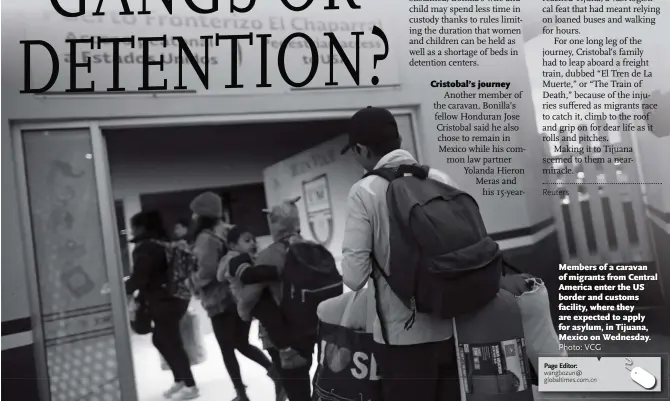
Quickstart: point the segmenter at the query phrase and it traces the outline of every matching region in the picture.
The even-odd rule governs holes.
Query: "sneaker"
[[[281,382],[281,378],[279,374],[275,368],[271,367],[268,371],[268,375],[274,383],[275,389],[275,401],[287,401],[288,398]]]
[[[171,398],[172,396],[176,394],[180,391],[186,386],[183,382],[175,382],[169,389],[163,393],[163,397],[167,399]]]
[[[198,388],[195,386],[191,387],[183,387],[172,399],[177,401],[190,400],[198,398],[200,394]]]
[[[301,355],[293,348],[289,348],[281,350],[280,351],[281,365],[283,369],[289,370],[298,368],[308,365],[309,361]]]

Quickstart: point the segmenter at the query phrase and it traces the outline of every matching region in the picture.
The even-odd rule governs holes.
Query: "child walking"
[[[238,227],[234,227],[229,231],[227,240],[231,251],[220,261],[217,277],[220,281],[227,280],[230,284],[230,288],[237,302],[238,313],[243,320],[249,321],[253,318],[258,319],[265,329],[272,343],[279,351],[281,359],[281,365],[283,369],[292,369],[304,366],[310,362],[291,347],[292,339],[290,335],[291,331],[284,319],[280,308],[266,284],[266,283],[279,280],[279,270],[277,266],[267,265],[254,265],[257,248],[255,236],[246,229]]]

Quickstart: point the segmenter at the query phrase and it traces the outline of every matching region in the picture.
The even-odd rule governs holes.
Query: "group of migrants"
[[[237,392],[236,401],[248,400],[235,350],[265,368],[275,384],[278,399],[310,400],[310,370],[316,330],[299,332],[288,326],[280,310],[283,289],[280,279],[289,246],[300,250],[300,221],[294,201],[290,201],[267,211],[274,243],[259,253],[254,233],[243,227],[230,225],[223,220],[222,198],[211,192],[205,192],[194,199],[190,205],[193,216],[189,235],[178,242],[169,243],[161,217],[157,212],[143,212],[131,217],[132,240],[135,244],[133,252],[133,273],[126,282],[126,293],[131,294],[139,290],[139,302],[143,304],[152,323],[153,342],[174,375],[175,383],[163,394],[167,399],[184,400],[197,398],[199,393],[180,329],[180,323],[187,311],[192,293],[198,298],[211,320],[213,331],[221,350],[225,366]],[[184,255],[193,257],[194,265],[183,286],[173,285],[179,274],[170,268]],[[254,317],[261,322],[261,336],[270,358],[262,351],[249,343],[250,324]],[[329,253],[314,259],[337,273],[333,258]],[[179,246],[189,249],[190,253],[174,252]],[[166,252],[165,247],[173,247],[172,252]],[[313,248],[312,244],[304,243],[308,247]]]
[[[357,326],[370,333],[376,389],[356,392],[365,401],[455,401],[463,399],[454,329],[454,318],[488,308],[500,295],[503,261],[499,246],[488,236],[474,199],[459,189],[445,173],[419,164],[402,146],[395,117],[386,109],[370,107],[358,111],[350,120],[349,142],[341,154],[352,152],[354,160],[368,173],[350,189],[340,271],[327,248],[302,238],[296,197],[266,210],[273,243],[259,251],[253,232],[224,220],[222,202],[218,195],[207,191],[191,201],[192,221],[183,222],[176,234],[186,239],[169,241],[158,212],[141,212],[131,219],[134,270],[126,283],[127,295],[139,291],[137,312],[153,323],[142,332],[153,334],[153,342],[174,375],[175,382],[163,395],[171,400],[197,399],[199,393],[180,331],[180,322],[187,312],[191,295],[195,295],[209,315],[229,375],[237,392],[235,401],[248,401],[235,350],[263,367],[275,385],[276,400],[303,401],[339,400],[350,399],[336,391],[337,379],[313,390],[310,372],[315,346],[319,344],[319,363],[338,373],[332,347],[322,349],[324,320],[340,324],[344,308],[351,322],[374,304],[370,318],[363,317]],[[249,343],[250,323],[258,319],[261,338],[270,357]],[[510,386],[519,393],[521,377]],[[468,322],[463,322],[463,335],[467,340]],[[525,287],[528,277],[521,277],[519,287]],[[353,291],[344,294],[343,284]]]

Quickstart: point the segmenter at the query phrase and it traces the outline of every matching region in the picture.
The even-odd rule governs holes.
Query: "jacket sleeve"
[[[128,280],[126,280],[125,285],[126,294],[131,295],[137,290],[143,290],[147,288],[151,281],[153,272],[160,268],[162,261],[158,252],[153,250],[150,244],[138,244],[133,251],[132,255],[133,263],[133,270]]]
[[[279,243],[274,243],[268,247],[260,252],[257,256],[255,260],[255,264],[259,266],[275,266],[280,275],[283,269],[285,260],[286,250],[285,246]]]
[[[250,265],[253,263],[252,259],[248,253],[242,253],[230,259],[229,264],[229,273],[232,277],[236,277],[239,273],[238,270],[242,271],[241,270],[242,265]]]
[[[192,276],[193,283],[196,288],[201,289],[211,283],[217,281],[217,272],[221,254],[220,247],[224,245],[213,236],[202,232],[197,238],[194,247],[194,252],[198,261],[198,270]]]
[[[244,284],[253,284],[278,280],[280,275],[279,268],[275,265],[255,265],[251,258],[248,254],[240,254],[230,260],[229,267],[229,274],[238,279]]]
[[[363,288],[371,274],[372,270],[372,262],[371,258],[373,239],[373,230],[369,216],[359,192],[361,190],[359,186],[355,185],[350,192],[347,203],[348,211],[348,215],[346,221],[342,252],[343,258],[341,264],[343,276],[344,284],[352,290],[357,291]]]
[[[216,279],[220,282],[224,282],[227,280],[226,273],[227,275],[228,264],[225,259],[226,258],[222,258],[218,264],[216,276]]]

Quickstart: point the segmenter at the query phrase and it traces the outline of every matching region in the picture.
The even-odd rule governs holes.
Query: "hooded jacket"
[[[194,247],[194,252],[198,260],[198,270],[192,275],[191,279],[199,294],[203,308],[205,309],[210,317],[217,315],[224,312],[234,304],[234,301],[229,286],[229,282],[219,282],[217,279],[217,271],[220,259],[227,253],[227,249],[224,239],[211,230],[205,230],[197,236]]]
[[[164,287],[168,280],[168,266],[164,248],[157,242],[161,237],[146,235],[148,236],[136,237],[131,240],[135,245],[132,253],[133,265],[133,270],[128,280],[125,281],[126,294],[132,294],[138,289],[144,296],[153,297],[157,296],[160,297],[167,296],[168,294]]]
[[[251,284],[244,284],[242,278],[243,274],[249,269],[253,269],[252,264],[245,262],[236,268],[234,274],[231,270],[231,260],[243,254],[239,252],[231,250],[222,258],[219,264],[217,274],[217,279],[222,282],[228,282],[230,287],[231,292],[236,302],[238,314],[242,320],[251,321],[252,317],[251,311],[260,297],[260,293],[266,285],[265,283]]]
[[[231,263],[241,255],[239,252],[231,251],[222,258],[217,271],[217,280],[229,283],[231,292],[237,305],[238,314],[244,320],[249,322],[252,318],[252,311],[265,289],[269,288],[272,295],[278,305],[281,301],[282,286],[278,280],[283,270],[287,250],[286,240],[291,242],[299,240],[297,236],[292,236],[291,238],[275,242],[259,253],[257,257],[250,262],[244,262],[232,268]]]
[[[165,240],[162,236],[149,234],[131,239],[135,246],[132,253],[133,265],[133,270],[128,280],[125,281],[125,289],[128,296],[139,290],[138,300],[146,302],[150,313],[153,318],[173,316],[179,312],[181,302],[188,302],[175,297],[168,291],[166,285],[169,281],[168,266],[165,249],[159,242]]]
[[[297,197],[285,201],[269,210],[264,210],[268,217],[271,232],[274,242],[266,248],[259,252],[254,261],[254,266],[275,267],[277,277],[281,276],[285,263],[288,244],[302,240],[299,234],[300,228],[300,222],[298,210],[295,204],[301,197]],[[242,319],[249,314],[259,300],[263,290],[268,287],[278,305],[282,301],[282,286],[280,280],[274,280],[244,285],[244,289],[239,293],[237,309]],[[259,324],[259,336],[265,349],[274,348],[264,327]],[[243,272],[239,270],[235,275],[239,280]],[[241,269],[247,272],[254,269]],[[224,273],[226,268],[222,266]]]
[[[385,319],[389,345],[410,345],[445,341],[453,336],[452,319],[439,319],[428,315],[417,313],[415,322],[409,330],[405,329],[405,323],[412,315],[412,311],[398,298],[384,279],[380,277],[377,281],[378,289],[371,278],[372,270],[372,253],[386,272],[389,273],[390,239],[389,213],[386,198],[386,194],[389,184],[385,179],[375,176],[368,176],[359,181],[352,187],[348,197],[348,212],[343,243],[343,257],[341,265],[345,285],[355,291],[361,290],[370,281],[369,287],[373,297],[375,290],[379,292],[381,307],[379,311]],[[387,154],[380,160],[375,169],[383,167],[396,167],[403,164],[413,164],[417,163],[411,154],[404,150],[396,150]],[[453,181],[445,174],[432,168],[429,173],[429,178],[454,186]],[[384,344],[378,315],[374,321],[374,337],[376,342]]]

